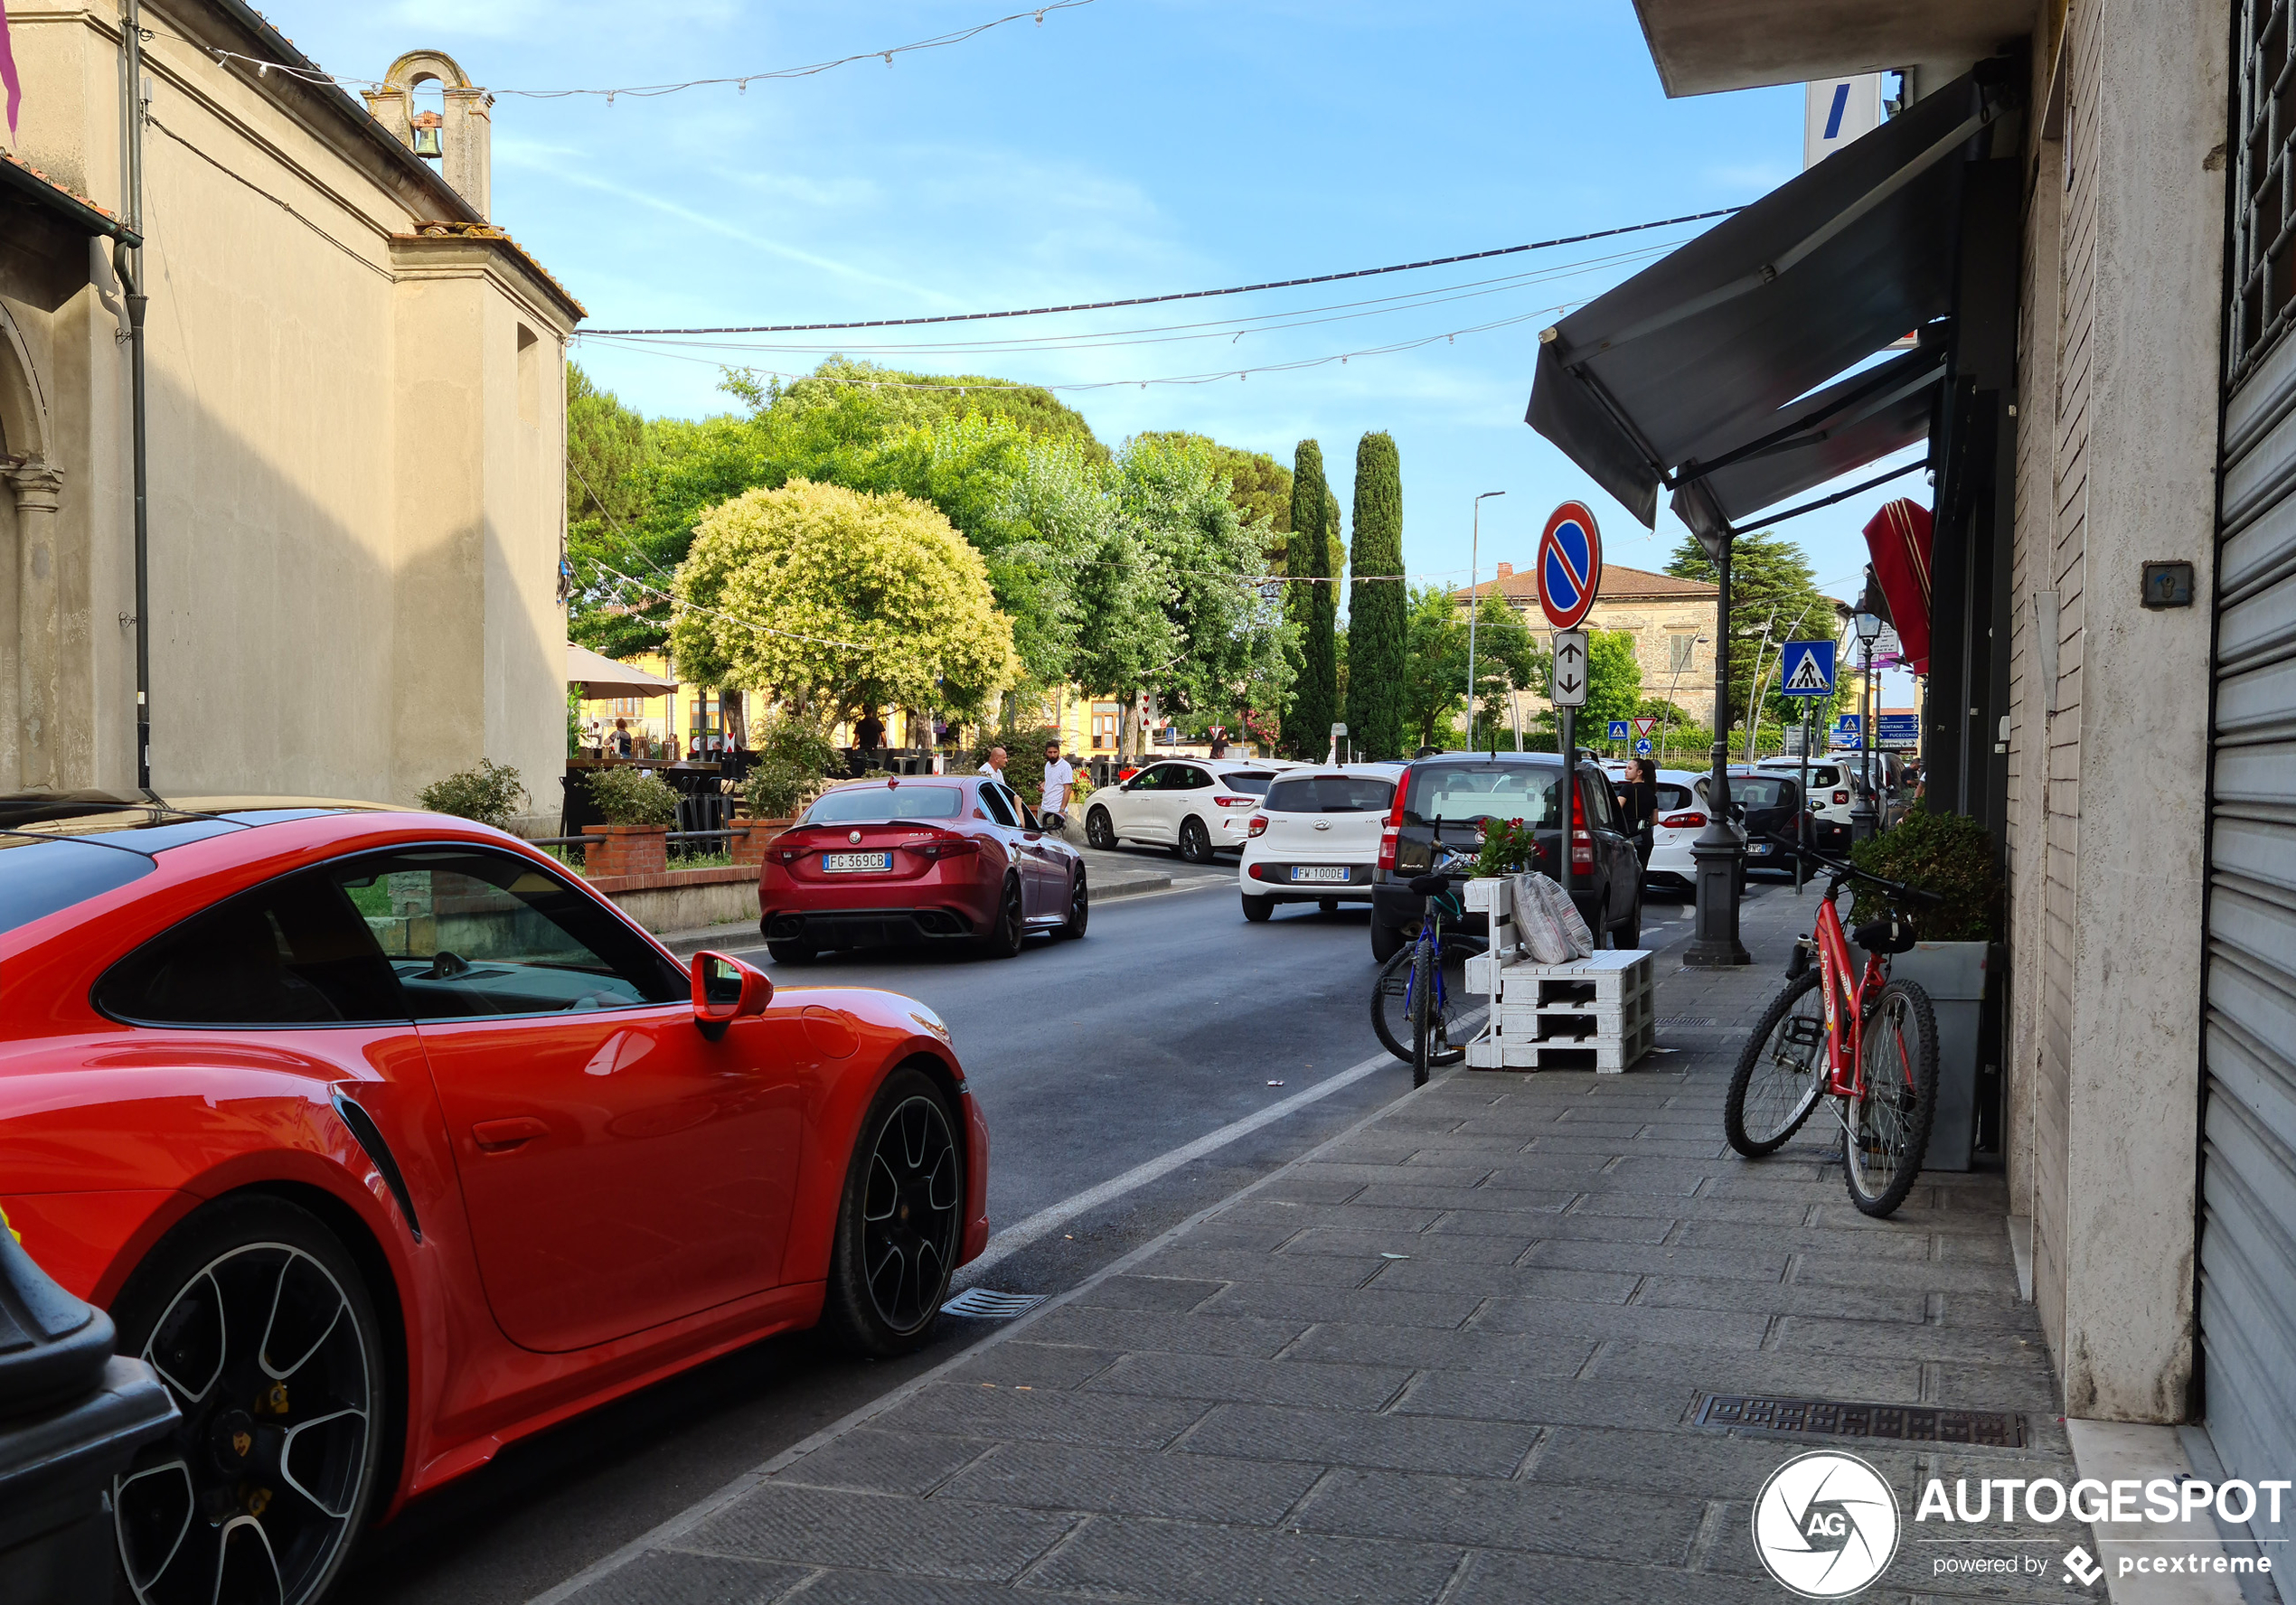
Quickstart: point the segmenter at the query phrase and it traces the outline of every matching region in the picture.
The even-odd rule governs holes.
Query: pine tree
[[[1389,759],[1403,756],[1404,733],[1401,698],[1407,657],[1407,603],[1401,579],[1403,574],[1399,457],[1390,435],[1373,431],[1360,437],[1355,471],[1350,622],[1350,675],[1346,716],[1352,745],[1367,758]]]
[[[1296,755],[1320,758],[1329,745],[1329,727],[1336,719],[1335,586],[1328,582],[1333,577],[1329,538],[1336,503],[1327,487],[1319,442],[1300,441],[1295,453],[1292,508],[1292,530],[1287,556],[1287,615],[1301,627],[1301,664],[1283,720],[1285,743]]]

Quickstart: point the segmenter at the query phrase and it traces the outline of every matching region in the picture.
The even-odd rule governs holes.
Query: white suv
[[[1106,850],[1124,840],[1170,848],[1189,863],[1209,863],[1218,849],[1242,848],[1247,827],[1269,785],[1289,765],[1262,761],[1176,759],[1153,763],[1120,784],[1093,792],[1087,802],[1085,824],[1089,846]]]
[[[1329,914],[1344,902],[1370,903],[1381,831],[1404,765],[1398,763],[1373,763],[1326,767],[1303,767],[1281,774],[1269,787],[1263,804],[1250,822],[1237,870],[1243,913],[1252,922],[1266,921],[1279,902],[1314,902]]]
[[[1846,853],[1851,842],[1851,822],[1858,789],[1856,755],[1838,751],[1810,756],[1807,770],[1809,810],[1812,821],[1811,845],[1822,852]],[[1774,756],[1761,759],[1756,768],[1789,774],[1800,774],[1804,761],[1797,756]],[[1882,776],[1881,765],[1877,761],[1876,778]]]

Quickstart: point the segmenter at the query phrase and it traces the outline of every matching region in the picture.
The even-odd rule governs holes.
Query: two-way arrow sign
[[[1552,704],[1557,707],[1582,708],[1586,701],[1587,678],[1586,671],[1587,636],[1584,630],[1557,631],[1553,638],[1554,670]]]

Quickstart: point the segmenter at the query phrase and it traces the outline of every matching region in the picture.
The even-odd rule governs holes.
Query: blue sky
[[[1799,170],[1802,92],[1796,87],[1668,101],[1627,0],[1396,6],[1324,0],[1096,0],[955,45],[789,80],[633,99],[499,98],[494,111],[494,214],[587,305],[597,327],[782,323],[974,311],[1212,287],[1475,250],[1750,202]],[[1649,533],[1522,423],[1538,329],[1649,259],[1608,260],[1690,237],[1679,227],[1609,242],[1318,288],[957,329],[776,337],[917,368],[1106,388],[1061,391],[1111,444],[1141,428],[1189,428],[1289,460],[1301,436],[1318,436],[1344,505],[1360,435],[1387,428],[1402,453],[1407,566],[1417,575],[1465,581],[1472,497],[1487,489],[1481,560],[1527,566],[1546,512],[1566,496],[1592,501],[1613,562],[1656,569],[1682,534],[1669,514]],[[771,70],[918,40],[1002,15],[1017,0],[743,5],[726,0],[651,0],[644,8],[580,0],[406,0],[368,6],[272,0],[271,19],[331,71],[372,77],[407,48],[441,47],[493,89],[629,86]],[[802,371],[817,352],[650,353],[590,340],[574,354],[601,382],[648,414],[721,411],[716,361]],[[1914,479],[1788,525],[1832,595],[1854,596],[1870,512]],[[1097,333],[1083,349],[863,352],[864,346]],[[1322,358],[1434,335],[1417,350],[1188,385],[1141,381]],[[1320,308],[1318,322],[1286,330],[1173,327]],[[1369,297],[1424,296],[1368,317]],[[1425,293],[1472,286],[1476,293],[1439,305]]]

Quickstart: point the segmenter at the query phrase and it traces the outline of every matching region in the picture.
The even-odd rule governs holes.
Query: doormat
[[[989,1319],[1005,1319],[1018,1317],[1042,1302],[1048,1295],[1005,1292],[974,1287],[942,1305],[942,1313],[956,1316]]]
[[[2026,1444],[2022,1416],[2014,1413],[1949,1410],[1928,1407],[1712,1394],[1705,1395],[1694,1424],[1795,1434],[1816,1434],[1924,1442],[1946,1442],[2018,1449]]]

